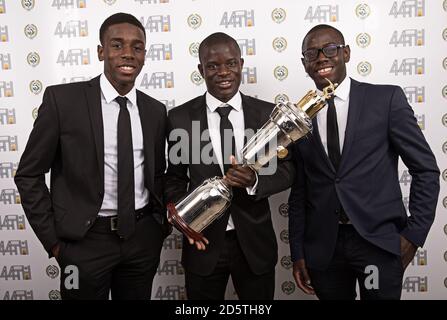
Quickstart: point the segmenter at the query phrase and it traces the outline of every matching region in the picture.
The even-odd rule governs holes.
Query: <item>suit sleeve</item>
[[[157,189],[156,193],[160,198],[161,204],[164,204],[163,198],[164,176],[166,169],[166,158],[165,154],[166,148],[166,141],[167,119],[166,108],[163,106],[161,109],[160,123],[159,130],[157,134],[157,138],[155,140],[155,147],[154,151],[155,163],[156,165],[154,171],[154,184]],[[164,212],[164,206],[160,211]]]
[[[306,224],[305,214],[306,202],[305,204],[306,194],[306,179],[303,162],[297,146],[294,146],[293,151],[293,156],[296,173],[296,177],[291,189],[288,201],[289,227],[289,242],[291,254],[291,258],[293,262],[305,258],[304,253],[304,244],[305,222]]]
[[[58,241],[54,224],[54,217],[52,203],[49,190],[45,182],[45,174],[48,173],[57,155],[59,144],[59,119],[56,107],[54,96],[50,88],[46,88],[42,103],[38,110],[38,114],[25,149],[22,155],[15,178],[15,182],[21,197],[22,206],[29,222],[34,231],[46,250],[51,254],[51,249]]]
[[[434,220],[439,190],[439,170],[434,156],[418,125],[411,107],[408,103],[402,89],[397,86],[391,100],[389,129],[391,142],[407,167],[412,178],[410,190],[409,209],[410,214],[406,226],[400,234],[417,246],[423,246],[431,226]]]
[[[170,112],[168,116],[167,132],[168,150],[168,166],[165,178],[165,188],[164,192],[166,203],[175,203],[184,197],[187,192],[189,182],[188,171],[188,164],[181,161],[182,158],[179,152],[183,152],[187,149],[181,147],[183,143],[183,147],[186,142],[181,140],[186,138],[176,134],[172,131],[177,128],[175,121],[176,117]]]

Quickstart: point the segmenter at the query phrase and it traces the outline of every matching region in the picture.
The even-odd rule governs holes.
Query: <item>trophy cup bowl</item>
[[[249,167],[257,172],[276,156],[281,159],[286,157],[288,153],[287,147],[312,132],[312,118],[326,105],[326,101],[334,95],[337,85],[326,79],[330,84],[323,89],[322,94],[318,94],[315,90],[311,90],[296,104],[289,102],[281,102],[276,105],[271,113],[270,118],[245,145],[241,150],[242,158],[242,164]],[[171,203],[167,205],[169,222],[185,235],[195,240],[204,242],[204,238],[201,232],[215,220],[222,216],[231,203],[232,195],[231,187],[227,186],[221,177],[213,177],[206,180],[182,200],[176,204]]]

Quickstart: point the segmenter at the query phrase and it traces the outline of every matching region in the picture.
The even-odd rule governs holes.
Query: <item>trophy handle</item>
[[[168,221],[184,234],[195,241],[200,241],[206,244],[206,240],[202,234],[195,231],[186,224],[183,219],[179,216],[174,203],[169,203],[168,205],[167,203],[168,217]]]

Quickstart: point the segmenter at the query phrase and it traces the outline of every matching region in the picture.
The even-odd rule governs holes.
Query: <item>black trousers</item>
[[[207,276],[202,276],[185,271],[185,283],[187,296],[189,300],[224,300],[226,289],[230,274],[231,276],[235,290],[240,300],[273,300],[274,296],[275,282],[275,269],[265,274],[257,275],[252,272],[244,255],[240,247],[235,230],[227,231],[225,241],[224,247],[221,253],[216,267],[212,274]]]
[[[127,240],[120,239],[116,232],[111,230],[110,223],[110,218],[97,218],[94,224],[81,241],[71,242],[66,242],[62,245],[58,259],[61,270],[61,293],[62,299],[103,300],[108,299],[111,291],[112,299],[150,299],[153,279],[159,264],[161,250],[163,242],[162,229],[150,213],[137,220],[135,234]],[[74,277],[77,268],[79,276],[77,289],[76,284]]]
[[[400,299],[402,288],[402,282],[404,271],[401,260],[401,257],[388,252],[372,244],[361,237],[351,224],[346,225],[340,225],[335,252],[328,268],[324,270],[308,269],[310,278],[318,298],[322,300],[354,300],[356,297],[356,282],[358,281],[360,292],[360,298],[367,300],[375,300],[382,299],[389,300]],[[375,283],[373,277],[378,276]]]

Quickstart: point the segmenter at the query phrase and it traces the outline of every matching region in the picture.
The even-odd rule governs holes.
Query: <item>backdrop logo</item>
[[[443,201],[443,205],[447,210],[447,197],[444,197]]]
[[[0,241],[0,252],[3,256],[8,255],[13,256],[24,255],[28,255],[29,253],[27,240],[11,240],[7,241]]]
[[[285,256],[281,258],[281,265],[283,268],[288,270],[292,268],[293,264],[291,260],[291,256]]]
[[[145,3],[150,4],[165,3],[169,3],[169,0],[135,0],[135,2],[139,2],[141,4]]]
[[[425,30],[423,29],[405,29],[407,30],[403,30],[400,34],[397,30],[393,32],[393,34],[389,43],[390,45],[394,45],[396,47],[400,45],[405,46],[403,47],[410,46],[423,46],[425,43]]]
[[[283,203],[279,206],[278,210],[280,215],[284,217],[288,217],[288,211],[289,207],[288,203]]]
[[[444,227],[444,232],[447,236],[447,223]]]
[[[188,16],[187,20],[188,26],[192,28],[192,29],[196,29],[200,27],[202,23],[202,19],[200,15],[198,14],[192,14]]]
[[[282,81],[287,78],[288,75],[288,71],[287,67],[283,66],[279,66],[275,67],[275,68],[273,72],[274,76],[277,80],[278,80]]]
[[[443,67],[446,71],[447,70],[447,57],[443,59]]]
[[[199,56],[199,49],[200,43],[198,42],[193,42],[195,43],[191,43],[189,47],[189,51],[190,55],[196,58]]]
[[[304,20],[308,20],[311,23],[316,22],[320,23],[325,22],[335,22],[339,20],[339,9],[338,5],[333,6],[331,5],[317,5],[319,6],[315,6],[315,11],[312,6],[309,7],[305,16]]]
[[[86,20],[80,21],[82,20],[72,20],[67,22],[63,25],[62,21],[57,23],[56,29],[54,33],[55,36],[59,36],[60,38],[67,37],[69,38],[74,37],[84,37],[88,36],[88,21]]]
[[[62,8],[66,9],[71,8],[86,8],[87,2],[87,0],[53,0],[52,7],[56,7],[58,10]]]
[[[443,115],[442,120],[442,124],[447,127],[447,113]]]
[[[61,295],[59,290],[51,290],[48,294],[49,300],[61,300]]]
[[[271,16],[272,20],[278,24],[284,22],[286,18],[286,11],[282,8],[276,8],[272,11]]]
[[[406,18],[407,17],[421,17],[425,15],[425,0],[405,0],[400,2],[400,4],[395,0],[390,10],[389,15],[393,15],[396,19],[399,16]]]
[[[0,0],[0,14],[6,13],[6,9],[5,0]]]
[[[445,9],[443,10],[447,12],[447,0],[444,0],[443,3],[443,7]]]
[[[57,266],[53,265],[48,265],[46,269],[46,273],[49,278],[54,279],[58,277],[59,275],[59,268]]]
[[[58,56],[56,63],[61,64],[63,67],[67,64],[71,66],[76,65],[86,65],[90,64],[90,50],[89,48],[85,49],[79,48],[77,49],[69,49],[65,52],[64,50],[61,50]]]
[[[287,47],[287,41],[285,38],[281,37],[278,37],[274,39],[272,43],[273,49],[278,52],[280,52],[284,51]]]
[[[7,42],[9,40],[8,31],[8,27],[6,26],[0,26],[0,42]]]
[[[38,32],[38,31],[37,27],[33,24],[29,24],[25,26],[24,31],[25,35],[30,39],[31,39],[35,38]]]
[[[242,55],[255,55],[256,53],[256,48],[255,39],[238,39],[237,42],[241,50]]]
[[[447,99],[447,85],[443,87],[442,90],[442,96]],[[1,86],[1,82],[0,84]]]
[[[356,40],[357,45],[362,48],[365,48],[370,45],[371,41],[371,38],[369,34],[367,33],[361,33],[357,35]]]
[[[290,295],[290,294],[294,293],[295,289],[295,284],[293,282],[289,281],[286,281],[282,283],[281,288],[282,292],[286,294],[286,295]]]
[[[7,70],[11,69],[11,56],[8,52],[8,54],[0,54],[0,63],[3,70]]]
[[[367,61],[361,61],[357,66],[357,72],[362,76],[366,76],[370,74],[372,70],[372,65]]]
[[[184,287],[183,286],[175,285],[169,285],[164,288],[164,291],[162,286],[159,286],[156,292],[155,297],[156,299],[163,300],[186,300],[186,292]]]
[[[285,94],[281,94],[283,93],[276,95],[274,99],[275,104],[282,103],[287,103],[289,101],[289,97]]]
[[[415,115],[416,119],[419,126],[421,130],[425,130],[425,114],[420,115],[416,114]]]
[[[281,241],[282,241],[287,244],[289,243],[289,235],[288,230],[283,230],[282,232],[281,230],[280,237]]]
[[[107,5],[111,5],[110,6],[115,4],[116,2],[116,0],[103,0]]]
[[[8,203],[9,205],[16,204],[20,204],[21,202],[20,196],[18,191],[15,189],[1,189],[0,192],[0,200],[3,204],[7,205]],[[2,138],[1,136],[0,139]]]
[[[447,182],[447,169],[445,169],[442,174],[442,176],[443,180]]]
[[[1,162],[0,165],[0,178],[14,178],[15,175],[18,167],[18,163],[10,162]]]
[[[175,101],[175,99],[169,100],[164,100],[160,99],[159,101],[165,105],[168,111],[176,106]]]
[[[398,59],[395,59],[391,67],[390,72],[397,76],[398,75],[404,75],[402,76],[411,75],[421,75],[425,73],[425,58],[405,58],[399,63]]]
[[[198,71],[193,71],[190,76],[191,82],[198,86],[202,84],[204,81],[203,77],[201,75]]]
[[[0,136],[0,152],[17,151],[18,151],[18,149],[17,136]]]
[[[9,230],[7,231],[21,230],[25,230],[26,227],[25,222],[25,216],[23,215],[15,215],[12,214],[8,215],[0,215],[0,231]],[[0,201],[4,200],[0,198]]]
[[[365,19],[370,15],[371,11],[370,7],[367,4],[363,3],[357,6],[355,10],[357,17],[361,19]]]
[[[33,291],[31,290],[15,290],[11,292],[10,291],[6,291],[5,296],[4,294],[3,300],[33,300]]]
[[[447,41],[447,29],[446,27],[443,31],[442,36],[445,41]]]
[[[67,77],[62,78],[61,82],[59,83],[70,83],[83,81],[87,81],[91,79],[91,77],[83,76],[74,76],[76,77],[65,78]]]
[[[7,82],[5,81],[0,81],[0,98],[3,97],[13,97],[13,82],[11,81]]]
[[[428,283],[427,276],[423,277],[419,276],[407,276],[409,277],[405,277],[405,280],[401,288],[407,292],[427,292],[428,290]]]
[[[33,9],[35,5],[35,0],[22,0],[21,3],[21,4],[24,9],[29,11]]]
[[[399,183],[405,185],[403,186],[407,186],[407,184],[411,184],[412,178],[413,177],[409,174],[408,170],[403,170],[402,174],[399,179]]]
[[[0,125],[5,125],[16,124],[16,119],[15,110],[14,108],[10,109],[4,108],[0,108]]]
[[[416,253],[411,263],[413,265],[423,266],[427,265],[427,250],[425,250],[419,249]]]
[[[230,26],[237,28],[235,27],[251,27],[255,25],[254,10],[252,9],[250,10],[237,10],[229,12],[224,12],[219,25],[224,26],[227,28]]]
[[[251,67],[253,68],[248,67],[244,67],[242,70],[241,74],[242,80],[242,84],[247,84],[245,83],[252,84],[257,83],[257,71],[256,67]]]
[[[447,142],[444,142],[442,146],[442,150],[446,155],[447,153]]]
[[[147,31],[152,32],[170,32],[171,28],[170,15],[153,15],[155,16],[150,16],[146,18],[146,22],[144,17],[140,17],[140,21]]]
[[[38,107],[37,107],[33,109],[32,112],[32,118],[35,120],[37,118],[38,112]]]
[[[444,254],[444,259],[447,263],[447,251],[445,251]]]
[[[13,265],[8,268],[8,266],[3,266],[2,270],[0,273],[0,279],[4,279],[6,281],[13,280],[11,281],[22,280],[31,280],[31,270],[30,265]]]
[[[150,45],[149,49],[146,54],[146,60],[158,61],[163,60],[172,60],[172,44],[170,43],[168,44],[154,44]]]
[[[157,271],[158,275],[182,275],[184,274],[184,270],[179,260],[166,260],[163,264],[163,265],[160,264]]]
[[[164,240],[163,247],[164,250],[173,249],[177,249],[175,250],[182,249],[182,237],[180,234],[174,233],[173,233]]]
[[[174,86],[174,73],[172,72],[154,72],[149,77],[149,73],[145,73],[141,82],[140,87],[144,87],[146,89],[150,88],[154,89],[169,88],[173,88]]]
[[[38,53],[36,52],[30,52],[27,56],[27,62],[30,66],[35,67],[40,63],[40,57]]]
[[[408,87],[404,87],[403,89],[407,98],[410,103],[420,103],[425,102],[425,88],[424,86],[420,87],[414,86],[410,86]]]
[[[42,82],[39,80],[32,80],[29,85],[30,91],[36,95],[40,93],[41,93],[43,86]]]

